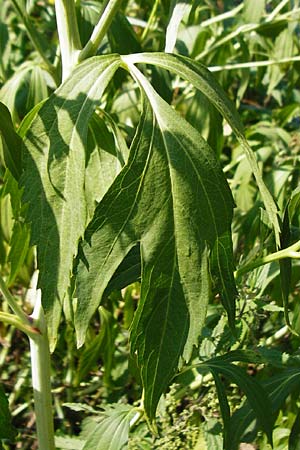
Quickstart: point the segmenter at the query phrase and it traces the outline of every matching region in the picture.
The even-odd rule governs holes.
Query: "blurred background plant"
[[[252,378],[259,381],[271,395],[275,423],[273,431],[274,449],[299,449],[300,333],[299,263],[297,254],[282,279],[278,260],[244,272],[242,268],[276,251],[271,225],[264,212],[256,184],[244,154],[229,127],[208,100],[187,83],[154,66],[148,69],[152,84],[162,97],[172,104],[207,140],[220,159],[236,203],[233,230],[237,285],[239,290],[236,337],[232,334],[217,297],[212,299],[198,350],[194,352],[191,368],[176,377],[173,385],[159,404],[157,434],[153,436],[142,418],[132,419],[128,449],[223,449],[220,391],[216,391],[215,380],[210,371],[200,369],[203,362],[232,352],[254,350],[258,358],[240,353],[239,366]],[[115,52],[125,54],[146,51],[173,51],[190,57],[208,66],[237,107],[245,127],[246,135],[263,171],[265,182],[277,201],[284,226],[283,248],[300,240],[299,188],[300,150],[300,83],[299,28],[300,8],[298,0],[267,1],[235,0],[176,1],[172,0],[134,1],[124,1],[99,50],[99,54]],[[139,297],[138,267],[126,272],[128,286],[123,290],[113,289],[95,316],[83,348],[76,350],[73,327],[65,322],[52,360],[57,448],[84,448],[85,442],[109,409],[117,411],[129,405],[138,406],[141,390],[137,368],[129,355],[128,332]],[[0,0],[0,99],[9,109],[16,128],[31,109],[49,96],[61,82],[61,70],[53,2],[40,0]],[[2,385],[6,393],[16,433],[15,442],[4,440],[14,434],[14,430],[7,430],[0,417],[0,433],[4,449],[35,449],[35,437],[27,339],[14,326],[1,324],[0,333],[1,342],[0,361]],[[14,294],[30,313],[31,307],[27,293],[34,268],[34,250],[29,245],[29,230],[24,221],[18,186],[5,171],[3,141],[0,159],[0,253],[1,273]],[[118,125],[122,133],[118,138],[130,145],[140,114],[139,91],[134,81],[122,72],[117,72],[103,99],[105,110]],[[261,450],[270,448],[265,436],[259,431],[241,387],[237,387],[235,379],[222,376],[232,417],[231,423],[235,440],[231,449],[237,449],[240,442],[249,442]],[[85,43],[98,19],[102,2],[80,0],[76,4],[81,43]],[[112,121],[100,110],[97,119],[101,141],[91,134],[91,144],[111,148],[117,145]],[[91,179],[96,178],[99,162],[94,155],[90,169]],[[3,299],[1,309],[5,313],[9,307]]]

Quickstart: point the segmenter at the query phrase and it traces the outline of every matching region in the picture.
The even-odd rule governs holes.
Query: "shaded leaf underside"
[[[77,287],[78,305],[75,317],[78,344],[82,345],[89,320],[97,307],[104,291],[114,273],[129,251],[139,242],[141,251],[142,271],[141,297],[131,330],[131,350],[136,353],[145,391],[144,406],[151,421],[153,417],[160,395],[167,386],[177,369],[180,357],[189,360],[193,346],[197,344],[206,313],[210,290],[210,283],[208,257],[210,249],[214,250],[225,237],[226,251],[231,254],[229,234],[232,215],[233,203],[228,186],[212,151],[198,133],[167,104],[155,92],[141,73],[132,69],[150,101],[146,100],[143,114],[132,146],[129,160],[97,208],[94,217],[87,230],[82,249],[84,256],[77,269]],[[236,294],[232,275],[232,266],[224,266],[221,259],[217,258],[220,269],[228,273],[227,278],[231,280],[230,290]],[[234,294],[231,299],[230,315],[234,316]]]

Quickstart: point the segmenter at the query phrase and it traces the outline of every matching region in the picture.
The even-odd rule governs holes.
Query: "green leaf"
[[[245,394],[261,427],[266,434],[270,443],[272,443],[272,433],[274,421],[274,417],[272,413],[272,409],[270,400],[265,390],[253,377],[248,376],[242,368],[217,358],[215,358],[203,363],[202,367],[208,367],[213,374],[216,372],[231,380],[240,387],[240,388]],[[232,450],[231,433],[228,417],[228,409],[225,405],[224,396],[219,386],[217,386],[218,394],[221,394],[222,409],[222,413],[225,417],[225,421],[224,425],[227,431],[224,434],[225,450]]]
[[[299,393],[300,387],[300,368],[290,368],[285,370],[281,373],[273,376],[261,384],[268,394],[271,401],[273,418],[275,418],[278,413],[279,409],[290,394],[295,391]],[[242,407],[236,410],[231,419],[230,434],[231,450],[237,450],[241,439],[246,439],[247,434],[245,435],[249,426],[255,420],[255,414],[248,400]],[[257,427],[255,423],[251,430],[251,441],[253,441],[257,432]]]
[[[87,155],[85,179],[85,188],[89,217],[92,218],[96,205],[102,198],[124,164],[124,160],[117,150],[115,144],[113,134],[109,131],[103,118],[100,117],[100,112],[92,115],[89,125],[87,144]]]
[[[134,282],[140,280],[141,274],[141,258],[139,245],[132,248],[115,272],[107,287],[105,291],[104,296],[108,296],[111,291],[116,290],[120,290],[124,288]]]
[[[85,441],[75,438],[68,436],[65,437],[61,436],[55,436],[55,447],[56,449],[69,450],[82,450],[85,444]]]
[[[16,435],[16,430],[13,426],[11,420],[11,416],[8,405],[8,401],[2,385],[0,383],[0,440],[3,439],[7,439],[13,441]]]
[[[229,450],[228,434],[230,422],[230,409],[226,394],[225,387],[218,374],[218,372],[211,368],[210,369],[212,374],[215,382],[218,398],[223,421],[223,446],[224,450]]]
[[[25,171],[22,180],[24,191],[23,201],[29,203],[27,219],[31,223],[32,237],[32,244],[37,245],[37,256],[39,272],[39,286],[42,291],[42,303],[47,316],[52,349],[55,344],[57,329],[59,324],[63,300],[69,286],[74,256],[76,255],[78,242],[84,231],[86,224],[86,204],[84,187],[85,179],[85,152],[89,119],[105,88],[120,64],[119,56],[112,55],[92,58],[77,67],[70,78],[42,105],[27,132],[24,143]]]
[[[298,411],[298,413],[294,422],[289,438],[289,445],[288,450],[300,450],[300,411]]]
[[[104,413],[106,417],[95,427],[91,436],[87,440],[82,450],[121,450],[127,442],[130,428],[130,422],[135,413],[134,409],[130,406],[126,405],[116,404],[114,407]]]
[[[0,135],[1,139],[3,156],[5,164],[17,181],[20,177],[22,168],[21,162],[22,154],[22,140],[15,130],[12,121],[9,110],[4,104],[0,102],[0,113],[1,117],[0,126]]]
[[[22,224],[16,221],[14,224],[11,241],[10,243],[11,247],[8,257],[8,261],[11,263],[11,268],[9,277],[8,284],[11,284],[14,280],[23,264],[27,255],[29,249],[30,233],[29,227],[26,223]]]
[[[228,186],[213,152],[199,134],[166,103],[156,93],[139,72],[133,74],[138,77],[151,103],[145,102],[143,114],[132,146],[128,162],[96,209],[94,218],[88,227],[82,247],[83,256],[77,270],[77,291],[78,303],[75,318],[75,324],[78,344],[82,345],[90,318],[97,308],[106,287],[118,267],[132,248],[140,241],[142,268],[141,297],[131,330],[132,353],[136,352],[145,391],[144,405],[149,418],[153,420],[158,400],[175,373],[181,357],[186,360],[190,358],[193,346],[198,344],[198,338],[205,318],[210,292],[210,282],[208,261],[209,249],[213,249],[229,233],[233,207],[233,201]],[[220,279],[220,271],[232,271],[233,264],[223,266],[220,259],[215,277]],[[229,246],[228,257],[232,254]]]
[[[227,121],[231,127],[240,143],[246,155],[255,178],[266,209],[270,220],[273,225],[275,236],[275,240],[278,247],[280,246],[280,227],[277,208],[274,199],[265,185],[255,155],[247,141],[244,135],[243,128],[238,114],[236,110],[221,87],[206,67],[186,57],[176,55],[157,53],[144,53],[132,55],[123,56],[124,63],[134,64],[139,63],[152,64],[173,72],[185,79],[207,96],[208,98]]]
[[[99,309],[100,315],[100,331],[98,335],[93,337],[93,338],[86,346],[80,356],[78,367],[76,371],[75,384],[78,385],[84,378],[95,366],[101,356],[105,371],[104,376],[104,380],[107,384],[108,380],[109,382],[115,348],[115,340],[117,332],[116,321],[110,312],[101,306]]]
[[[286,258],[279,261],[280,269],[281,290],[282,294],[282,300],[284,308],[284,314],[286,322],[291,330],[291,326],[289,318],[289,305],[288,307],[290,289],[291,285],[292,264],[290,258]],[[285,209],[283,220],[282,228],[281,241],[281,249],[287,248],[290,244],[290,230],[289,209],[288,205]]]

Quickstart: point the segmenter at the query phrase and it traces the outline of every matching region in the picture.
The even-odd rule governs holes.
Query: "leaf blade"
[[[24,143],[24,151],[26,155],[26,165],[22,180],[24,191],[23,201],[29,204],[27,219],[31,223],[32,243],[37,245],[37,255],[39,271],[39,286],[42,290],[42,303],[48,318],[51,347],[55,345],[56,335],[61,313],[63,299],[69,285],[74,256],[77,252],[78,241],[84,231],[86,223],[86,209],[84,187],[85,161],[85,149],[88,121],[107,84],[119,66],[119,57],[113,56],[96,57],[78,66],[71,77],[42,105],[27,132]]]

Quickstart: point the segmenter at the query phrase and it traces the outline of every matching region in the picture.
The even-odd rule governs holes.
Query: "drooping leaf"
[[[275,418],[281,406],[290,393],[294,391],[299,392],[300,390],[300,371],[298,367],[294,368],[289,368],[265,381],[262,383],[263,387],[267,392],[271,401],[273,418]],[[255,414],[248,401],[246,401],[244,405],[235,411],[231,419],[230,434],[231,450],[237,450],[242,438],[248,442],[250,438],[251,443],[255,438],[258,428],[255,422]],[[254,422],[249,431],[250,435],[248,440],[248,426]]]
[[[0,148],[2,147],[3,156],[6,167],[8,168],[14,177],[18,180],[21,174],[22,166],[21,167],[22,144],[22,140],[15,130],[12,121],[8,108],[4,104],[0,102],[0,113],[1,117],[0,124]]]
[[[206,308],[210,293],[210,285],[208,261],[209,251],[219,244],[229,231],[232,215],[233,203],[230,191],[214,154],[199,134],[166,103],[156,93],[140,72],[135,70],[133,75],[138,78],[150,101],[151,105],[146,101],[143,114],[132,147],[128,162],[96,209],[94,217],[87,230],[82,248],[83,256],[77,270],[77,292],[78,302],[75,319],[78,345],[82,345],[89,321],[100,301],[106,287],[118,267],[136,243],[140,241],[142,269],[141,282],[141,297],[131,330],[132,353],[136,352],[145,392],[144,405],[149,418],[153,420],[158,400],[175,373],[181,356],[188,361],[193,347],[197,342],[206,313]],[[227,246],[228,260],[224,267],[222,259],[218,259],[219,264],[214,277],[221,278],[220,271],[233,271],[233,264],[229,263],[231,252],[230,241],[222,243]],[[233,320],[234,312],[234,294],[229,314]],[[235,292],[234,283],[231,290]]]
[[[42,290],[42,303],[48,317],[49,331],[52,347],[55,345],[56,333],[60,318],[63,299],[68,288],[74,257],[77,252],[78,241],[83,233],[86,225],[86,205],[84,188],[85,174],[85,151],[89,119],[106,86],[119,66],[120,60],[116,55],[96,57],[78,66],[71,77],[42,105],[26,134],[24,150],[25,158],[25,172],[22,178],[24,189],[24,201],[29,203],[27,219],[31,223],[32,243],[37,245],[37,256],[39,272],[39,286]]]
[[[206,67],[184,56],[158,53],[143,53],[122,57],[125,62],[131,64],[141,63],[155,65],[175,73],[185,79],[206,95],[230,125],[241,145],[246,155],[255,178],[261,195],[267,212],[274,229],[275,239],[277,246],[280,247],[280,227],[277,207],[275,202],[264,182],[255,155],[247,141],[244,135],[242,123],[237,112],[221,87]]]
[[[244,370],[240,367],[224,361],[220,358],[214,358],[202,364],[203,368],[207,367],[211,370],[213,374],[217,373],[221,374],[232,381],[240,387],[247,397],[248,401],[259,424],[266,434],[270,443],[272,443],[272,434],[274,419],[270,400],[267,393],[259,383],[254,378],[247,376]],[[218,394],[221,398],[221,408],[223,419],[225,419],[224,428],[224,450],[232,450],[232,438],[231,434],[230,421],[228,416],[229,412],[224,398],[224,394],[219,384],[221,383],[217,379],[218,383],[217,386]],[[216,380],[216,375],[214,375],[215,380]]]

